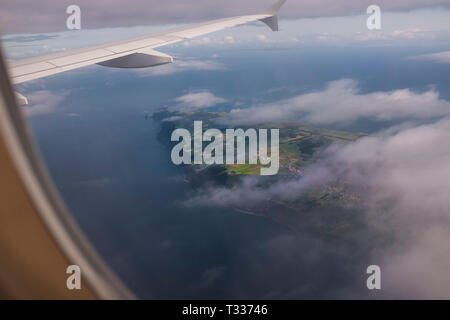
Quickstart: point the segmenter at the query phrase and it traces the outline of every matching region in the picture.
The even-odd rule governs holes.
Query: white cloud
[[[225,42],[230,44],[234,44],[235,42],[234,38],[231,36],[226,36],[225,38]]]
[[[178,116],[173,116],[166,118],[161,121],[165,122],[171,122],[180,120],[184,117]]]
[[[208,91],[200,91],[202,92],[190,93],[179,97],[175,100],[178,104],[176,106],[169,108],[171,110],[184,111],[196,109],[208,108],[227,101],[227,100],[216,96]]]
[[[57,93],[45,90],[40,90],[27,94],[27,98],[30,104],[23,107],[24,113],[28,116],[33,116],[45,114],[50,113],[55,111],[59,105],[63,102],[66,97],[70,92],[69,91],[57,92]]]
[[[361,118],[382,121],[409,119],[429,119],[450,114],[450,102],[439,98],[439,93],[432,89],[422,93],[417,93],[407,89],[384,92],[361,93],[355,80],[344,79],[330,82],[324,90],[305,94],[292,98],[272,103],[259,105],[244,109],[234,109],[229,114],[232,124],[259,124],[267,122],[296,120],[312,124],[342,124],[351,123]]]
[[[183,46],[200,45],[210,44],[214,42],[213,41],[210,37],[202,37],[204,38],[194,39],[189,41],[185,41],[181,43]]]
[[[268,41],[267,37],[265,35],[261,34],[257,35],[256,37],[259,41],[266,42]]]
[[[234,37],[230,35],[222,36],[221,35],[227,31],[223,31],[216,34],[212,34],[211,37],[207,37],[196,39],[181,42],[180,44],[175,44],[175,46],[191,47],[192,46],[201,46],[203,47],[207,45],[214,46],[214,47],[227,45],[234,44],[239,42],[240,43],[242,41],[236,41]]]
[[[446,52],[441,52],[429,54],[419,55],[420,56],[411,57],[411,59],[421,60],[430,61],[438,63],[450,63],[450,51],[444,51]]]

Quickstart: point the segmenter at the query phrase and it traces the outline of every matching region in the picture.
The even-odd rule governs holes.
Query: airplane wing
[[[17,84],[75,69],[94,64],[118,68],[142,68],[155,66],[173,62],[173,58],[163,53],[153,50],[155,48],[174,43],[206,34],[255,21],[261,21],[268,25],[273,31],[278,31],[278,24],[277,13],[286,0],[279,0],[276,4],[259,14],[249,15],[216,20],[148,35],[130,39],[79,49],[66,51],[54,54],[20,60],[11,62],[9,68],[12,83]],[[23,104],[27,103],[26,98],[17,93],[18,100]]]

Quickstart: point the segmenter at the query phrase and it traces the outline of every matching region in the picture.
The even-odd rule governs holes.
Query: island
[[[186,182],[191,186],[194,191],[201,192],[205,187],[225,188],[232,189],[238,187],[247,177],[254,177],[257,181],[258,187],[262,190],[275,184],[286,183],[302,179],[304,172],[309,166],[321,161],[321,152],[333,144],[341,146],[367,136],[367,133],[339,131],[293,123],[268,123],[257,126],[263,128],[275,128],[280,129],[280,169],[278,175],[266,177],[259,176],[261,164],[207,165],[181,165]],[[351,235],[354,230],[363,228],[364,221],[361,216],[360,196],[358,190],[354,190],[351,185],[343,181],[335,181],[310,188],[293,198],[285,199],[269,196],[256,203],[234,205],[232,209],[247,214],[262,216],[273,220],[289,228],[295,232],[314,232],[330,239]],[[227,122],[227,112],[201,110],[188,112],[178,112],[165,109],[153,113],[152,118],[160,123],[161,127],[157,139],[169,149],[175,144],[171,140],[171,133],[178,128],[184,128],[192,132],[194,121],[202,121],[204,131],[210,128],[224,130],[231,127]],[[247,130],[245,126],[238,127]]]

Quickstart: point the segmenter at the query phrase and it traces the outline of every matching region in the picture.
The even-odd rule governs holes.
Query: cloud
[[[236,0],[219,1],[201,0],[196,0],[195,4],[181,0],[175,0],[163,2],[156,0],[130,0],[124,5],[123,1],[115,0],[100,0],[96,1],[80,0],[76,4],[80,6],[82,13],[82,28],[89,28],[122,27],[153,24],[172,24],[189,23],[218,18],[248,14],[253,14],[261,11],[275,2],[275,0],[249,0],[244,2]],[[68,16],[65,11],[68,6],[73,4],[73,0],[60,0],[56,5],[54,0],[45,0],[37,2],[30,0],[3,0],[0,6],[0,27],[4,33],[31,32],[47,32],[65,30],[65,22]],[[304,1],[288,1],[282,9],[282,16],[293,19],[309,17],[336,16],[343,16],[359,14],[365,14],[367,7],[373,3],[368,0],[356,0],[340,1],[337,5],[335,0],[306,0]],[[440,6],[449,8],[448,0],[380,0],[376,3],[385,11],[408,11],[419,8],[426,8]]]
[[[419,28],[412,28],[414,29],[406,30],[395,30],[391,32],[391,35],[395,37],[402,37],[408,39],[413,39],[422,38],[426,36],[424,32]]]
[[[348,181],[359,190],[363,190],[369,212],[367,218],[370,225],[383,231],[386,237],[391,234],[395,242],[382,252],[374,253],[374,260],[383,267],[383,289],[393,297],[412,298],[450,298],[450,281],[445,274],[450,264],[450,199],[448,195],[450,191],[450,143],[450,120],[446,119],[430,125],[426,125],[405,129],[398,132],[388,132],[383,135],[363,139],[341,149],[333,148],[328,151],[326,162],[320,165],[330,169],[335,177]]]
[[[264,201],[273,199],[287,201],[296,199],[309,189],[331,182],[333,177],[327,168],[313,166],[305,170],[312,173],[305,174],[300,180],[295,179],[272,184],[269,186],[263,184],[261,178],[256,176],[248,176],[243,178],[240,183],[230,188],[226,187],[212,187],[204,189],[194,196],[186,200],[183,204],[188,207],[202,206],[225,207],[235,206],[249,208],[258,207]]]
[[[234,38],[231,36],[226,36],[225,38],[225,42],[229,44],[234,44],[235,42]]]
[[[201,38],[188,41],[186,41],[182,42],[183,47],[184,46],[197,45],[201,45],[210,44],[214,41],[209,37],[205,37]]]
[[[228,45],[237,43],[237,41],[232,37],[234,36],[226,36],[224,37],[206,37],[198,39],[193,38],[195,39],[191,40],[182,42],[181,45],[185,47],[194,46],[200,46],[211,45],[215,46],[220,45]]]
[[[70,93],[69,91],[57,92],[57,93],[45,90],[40,90],[27,94],[27,98],[30,103],[29,105],[23,107],[24,113],[28,116],[32,116],[41,115],[49,113],[54,112],[61,103],[65,100],[66,96]]]
[[[172,122],[177,121],[182,119],[182,117],[180,116],[170,116],[172,117],[165,118],[161,121],[166,122]]]
[[[450,164],[450,119],[446,118],[431,124],[388,130],[377,135],[363,138],[345,146],[332,145],[320,155],[321,161],[309,167],[301,178],[288,181],[280,181],[268,187],[262,184],[259,177],[250,177],[241,184],[232,188],[222,188],[212,187],[203,191],[185,203],[190,206],[201,205],[224,206],[243,206],[248,207],[261,205],[267,199],[294,200],[314,186],[322,186],[339,181],[351,185],[360,195],[361,202],[360,215],[366,223],[367,227],[354,241],[351,252],[365,252],[369,254],[371,263],[380,265],[382,269],[382,293],[385,298],[450,298],[450,280],[447,275],[450,264]],[[299,219],[305,219],[300,214]]]
[[[190,93],[182,96],[175,99],[178,104],[175,106],[168,109],[172,110],[181,111],[185,111],[197,109],[207,108],[226,102],[227,100],[216,96],[208,91],[200,91],[202,92]]]
[[[450,63],[450,51],[444,51],[446,52],[441,52],[429,54],[420,55],[418,56],[410,57],[411,59],[429,61],[439,63]]]
[[[261,34],[257,35],[256,37],[259,41],[266,42],[268,41],[267,37],[265,35]]]
[[[407,89],[384,92],[361,93],[355,80],[347,79],[343,79],[336,81],[330,82],[324,90],[305,94],[288,99],[272,103],[253,106],[245,109],[232,109],[229,114],[231,124],[242,125],[261,124],[266,122],[287,121],[299,121],[306,123],[323,125],[328,124],[344,124],[354,122],[360,119],[367,119],[381,121],[387,121],[403,119],[431,119],[450,114],[450,102],[440,99],[438,92],[433,89],[422,93],[417,93]]]

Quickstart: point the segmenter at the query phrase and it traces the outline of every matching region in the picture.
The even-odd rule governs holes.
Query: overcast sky
[[[66,8],[70,5],[75,4],[80,6],[82,11],[82,28],[93,28],[116,27],[143,25],[179,24],[237,15],[256,13],[271,5],[276,0],[197,0],[193,1],[179,0],[130,0],[126,1],[112,0],[38,0],[2,0],[0,4],[0,26],[2,34],[22,33],[55,32],[65,30],[67,17]],[[450,8],[450,0],[309,0],[288,0],[280,15],[284,18],[293,19],[308,17],[319,17],[357,15],[364,14],[368,6],[375,3],[381,7],[383,11],[408,11],[423,8]]]

